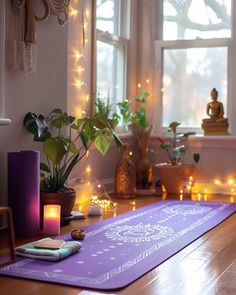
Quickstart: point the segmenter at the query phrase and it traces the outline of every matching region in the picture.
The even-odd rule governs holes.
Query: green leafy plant
[[[169,124],[168,133],[171,134],[170,140],[166,141],[158,136],[157,138],[160,143],[160,147],[165,150],[168,156],[169,160],[172,165],[177,165],[182,164],[183,158],[186,152],[187,148],[186,144],[184,145],[185,144],[177,145],[182,142],[180,141],[183,139],[187,139],[190,135],[194,135],[195,133],[196,132],[191,132],[183,133],[177,132],[177,127],[182,124],[177,122],[173,122]],[[193,160],[197,163],[198,163],[200,159],[200,155],[198,153],[194,153],[193,156]]]
[[[147,114],[146,113],[145,104],[146,100],[150,95],[147,91],[139,93],[137,96],[132,97],[134,98],[130,100],[127,99],[122,102],[118,103],[119,108],[120,110],[121,116],[125,124],[131,123],[135,124],[144,129],[146,129],[148,126]],[[133,103],[137,104],[136,105],[136,111],[129,110],[131,109],[131,104]]]
[[[75,117],[58,108],[53,110],[46,118],[41,114],[37,116],[35,113],[30,112],[25,115],[23,124],[27,131],[33,134],[34,140],[43,143],[43,151],[46,157],[46,162],[41,162],[40,165],[41,174],[40,189],[44,192],[55,192],[67,189],[67,181],[70,174],[73,169],[81,159],[85,156],[92,144],[103,156],[107,151],[110,145],[110,139],[114,139],[118,147],[122,146],[122,142],[111,127],[108,122],[104,121],[105,125],[101,128],[98,127],[98,120],[96,117],[75,119]]]
[[[104,99],[102,99],[98,96],[95,101],[95,118],[99,121],[105,125],[108,123],[106,122],[111,123],[112,121],[112,125],[117,126],[119,122],[119,116],[114,110],[114,106],[110,104],[109,103],[109,98],[107,98],[107,102],[106,103]]]

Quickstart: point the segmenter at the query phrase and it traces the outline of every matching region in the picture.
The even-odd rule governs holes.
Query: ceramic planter
[[[157,167],[157,172],[160,178],[160,180],[162,184],[165,188],[167,193],[170,194],[179,194],[182,187],[182,182],[186,180],[188,180],[189,176],[194,176],[195,166],[194,164],[172,165],[166,164],[158,164]]]

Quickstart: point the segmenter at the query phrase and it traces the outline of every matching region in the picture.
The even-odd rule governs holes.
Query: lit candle
[[[57,205],[45,205],[44,208],[44,216],[43,229],[43,233],[46,235],[59,235],[60,233],[60,218],[61,206]]]

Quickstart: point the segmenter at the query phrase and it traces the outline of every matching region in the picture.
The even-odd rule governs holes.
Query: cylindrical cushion
[[[40,188],[39,184],[40,178],[40,155],[38,151],[18,151],[14,152],[8,152],[8,201],[9,205],[12,209],[15,232],[17,236],[30,236],[38,234],[40,229],[40,221],[39,217],[40,203]]]

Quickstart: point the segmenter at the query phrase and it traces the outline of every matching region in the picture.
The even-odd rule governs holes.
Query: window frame
[[[121,53],[123,51],[123,79],[123,93],[122,98],[125,99],[128,91],[127,86],[129,77],[128,73],[130,73],[132,65],[128,60],[128,58],[130,55],[131,48],[130,47],[130,43],[131,30],[132,14],[133,10],[134,2],[133,0],[124,0],[126,1],[120,0],[120,11],[119,15],[120,17],[118,27],[118,35],[112,34],[111,33],[102,31],[96,28],[96,22],[95,25],[96,36],[95,43],[95,52],[97,52],[97,40],[116,47],[121,49]],[[124,125],[116,127],[116,131],[120,134],[125,133],[125,126]],[[96,94],[97,78],[97,59],[96,57],[95,68],[95,92]]]
[[[233,52],[236,52],[236,28],[236,5],[232,0],[231,23],[231,38],[200,39],[188,40],[162,40],[163,20],[163,1],[158,1],[158,3],[155,10],[158,14],[156,18],[157,20],[155,24],[158,29],[156,32],[155,49],[155,55],[156,61],[155,65],[156,77],[156,83],[155,87],[157,95],[156,105],[155,108],[157,112],[156,120],[157,132],[160,133],[166,132],[167,128],[162,126],[163,118],[163,106],[162,102],[163,98],[162,91],[163,86],[162,82],[163,72],[163,51],[166,49],[186,49],[190,48],[211,47],[226,47],[228,50],[228,65],[227,74],[228,78],[227,89],[227,117],[229,118],[230,126],[230,133],[236,134],[236,119],[233,123],[233,116],[236,110],[236,102],[233,98],[233,93],[236,93],[236,83],[233,83],[233,77],[236,76],[236,63]],[[200,125],[198,128],[186,127],[180,127],[180,131],[194,131],[199,134],[204,134]]]

